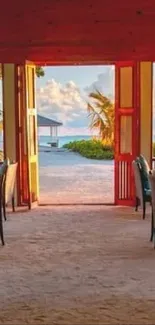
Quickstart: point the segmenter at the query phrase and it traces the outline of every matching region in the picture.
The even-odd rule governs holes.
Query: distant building
[[[50,128],[49,129],[50,131],[51,141],[47,143],[51,145],[51,147],[58,147],[58,127],[62,126],[63,124],[60,122],[58,122],[52,119],[39,115],[37,115],[37,122],[38,130],[42,127]]]

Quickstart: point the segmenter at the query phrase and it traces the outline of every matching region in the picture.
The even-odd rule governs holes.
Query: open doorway
[[[134,187],[132,169],[132,161],[141,151],[148,161],[152,160],[152,131],[151,127],[152,123],[152,62],[146,62],[137,63],[133,62],[119,62],[115,64],[116,81],[115,88],[116,93],[115,114],[115,204],[120,205],[134,205]],[[5,118],[4,123],[7,137],[10,141],[5,141],[5,154],[11,159],[15,159],[19,154],[19,164],[21,168],[18,169],[21,182],[19,188],[19,194],[22,204],[31,204],[37,201],[39,197],[38,166],[38,154],[36,137],[37,133],[37,111],[36,106],[34,81],[36,72],[36,68],[32,63],[25,66],[14,66],[13,64],[4,66],[6,72],[9,72],[5,75],[4,82],[6,92],[3,92],[5,105]],[[91,174],[88,162],[88,158],[92,162],[98,160],[100,165],[101,160],[96,157],[88,156],[89,150],[83,153],[72,148],[65,148],[57,147],[55,154],[59,154],[55,163],[55,167],[60,169],[58,176],[53,167],[54,159],[52,155],[50,161],[48,155],[53,154],[52,149],[44,145],[44,149],[40,156],[44,161],[42,165],[42,174],[40,176],[41,194],[43,194],[44,204],[48,203],[57,204],[74,204],[89,203],[86,199],[90,199],[90,204],[98,204],[111,203],[109,199],[105,203],[106,194],[109,192],[112,198],[112,178],[106,183],[109,167],[103,174],[103,164],[101,167],[98,173],[99,177],[95,175],[94,168]],[[73,81],[69,83],[67,78],[67,89],[71,90],[71,97],[66,90],[59,82],[58,87],[51,92],[51,98],[47,89],[42,85],[38,88],[43,100],[44,113],[49,106],[55,109],[55,114],[58,113],[58,104],[61,104],[61,116],[52,116],[53,119],[65,122],[62,116],[65,112],[64,107],[70,108],[69,113],[65,116],[69,116],[69,123],[72,123],[74,117],[77,124],[78,118],[84,121],[84,117],[80,110],[79,89]],[[20,88],[21,92],[19,96],[15,97],[12,91],[13,98],[9,98],[9,106],[7,102],[7,77],[14,81],[18,72],[20,76]],[[63,170],[62,162],[64,162],[64,153],[83,159],[87,160],[86,165],[79,163],[79,174],[77,179],[72,171],[74,164],[72,158],[67,159],[67,168]],[[72,110],[73,106],[70,99],[77,99],[76,113]],[[63,178],[72,175],[69,186]],[[16,124],[15,116],[21,111],[19,123]],[[88,176],[85,178],[81,171],[84,166]],[[87,110],[88,104],[85,97],[85,106],[83,111],[87,114]],[[48,89],[50,84],[56,84],[55,79],[50,82],[46,81]],[[25,99],[24,83],[26,79],[27,96]],[[59,175],[63,179],[63,184],[57,182]],[[10,111],[13,101],[15,110],[12,109],[12,115],[10,115]],[[144,124],[146,126],[147,134],[142,132]],[[140,87],[139,86],[139,67],[141,72]],[[146,77],[148,78],[148,85],[147,90],[145,85]],[[137,86],[140,91],[141,96],[139,101],[139,90],[137,93]],[[78,92],[78,96],[74,96],[74,90]],[[111,158],[111,167],[113,172],[113,162]],[[87,183],[88,193],[84,187]],[[93,176],[97,182],[93,184]],[[10,124],[14,126],[13,131],[10,127]],[[14,99],[18,99],[17,106]],[[89,191],[92,183],[92,192]],[[17,125],[17,132],[13,132],[15,129]],[[44,182],[45,183],[41,183],[41,176]],[[41,106],[37,102],[38,109]],[[55,186],[59,183],[59,189]],[[101,202],[97,201],[101,196]],[[90,137],[89,133],[84,135]],[[47,187],[47,181],[50,186],[51,187]],[[89,74],[85,73],[81,77]],[[75,134],[78,136],[85,134]],[[78,188],[81,192],[76,192]],[[88,114],[86,117],[88,123]],[[137,125],[139,126],[137,133]],[[59,155],[63,152],[63,156]],[[104,158],[103,162],[105,166]]]
[[[45,77],[37,79],[37,90],[38,126],[39,162],[40,192],[39,204],[114,204],[114,173],[113,144],[104,139],[104,132],[103,127],[107,123],[107,118],[101,111],[102,101],[94,96],[99,95],[109,100],[114,109],[114,66],[66,66],[64,67],[53,67],[45,68]],[[92,107],[96,110],[95,115],[88,108]],[[95,120],[98,116],[98,125],[95,126]],[[94,146],[92,150],[92,143],[96,144]],[[93,92],[94,98],[91,97]]]

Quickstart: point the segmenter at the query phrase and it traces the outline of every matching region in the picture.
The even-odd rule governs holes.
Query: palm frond
[[[93,128],[98,128],[99,130],[100,137],[103,139],[109,139],[109,141],[113,142],[114,134],[114,106],[112,102],[98,90],[94,90],[96,91],[89,93],[89,99],[90,97],[92,103],[88,102],[87,105],[87,110],[89,114],[89,118],[91,119],[90,127]]]

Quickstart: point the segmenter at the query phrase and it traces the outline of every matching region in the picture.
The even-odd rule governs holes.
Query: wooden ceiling
[[[26,59],[34,62],[38,64],[92,64],[107,63],[116,61],[141,60],[155,60],[155,0],[53,0],[16,0],[12,1],[8,0],[1,1],[0,16],[0,62],[21,62]]]

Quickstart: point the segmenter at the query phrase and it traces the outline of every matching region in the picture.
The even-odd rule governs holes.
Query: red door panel
[[[138,65],[133,62],[122,63],[121,61],[116,64],[116,75],[115,98],[115,203],[118,205],[134,205],[134,186],[132,170],[132,163],[133,159],[135,159],[139,152],[139,113],[138,82]]]

